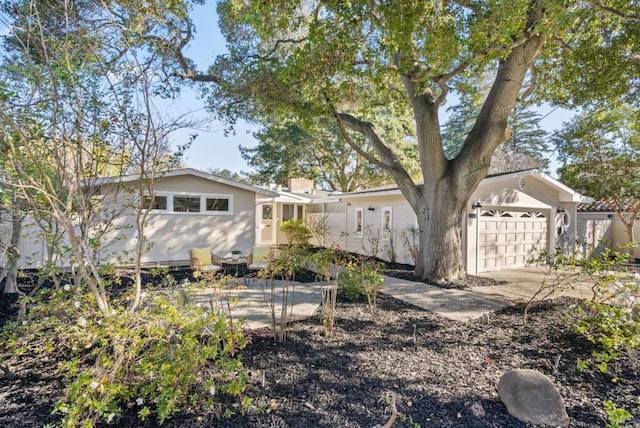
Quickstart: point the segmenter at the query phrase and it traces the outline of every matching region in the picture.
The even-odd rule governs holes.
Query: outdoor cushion
[[[251,263],[248,267],[251,269],[263,269],[267,268],[269,264],[266,262],[259,262],[255,263]]]
[[[200,261],[201,265],[211,265],[212,263],[211,249],[209,248],[193,248],[191,251],[191,257],[196,258]]]
[[[261,263],[265,264],[265,268],[268,263],[271,255],[271,247],[254,247],[252,254],[252,265],[255,265]]]

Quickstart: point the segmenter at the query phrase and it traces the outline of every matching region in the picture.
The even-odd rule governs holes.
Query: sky
[[[241,157],[238,149],[239,145],[254,147],[258,144],[251,132],[258,129],[240,122],[235,135],[224,136],[224,125],[215,121],[209,121],[209,131],[186,129],[178,131],[173,135],[173,144],[183,144],[188,138],[189,134],[197,133],[198,137],[186,154],[184,160],[187,166],[201,170],[214,169],[227,169],[235,172],[248,171],[249,167]],[[197,6],[193,14],[194,23],[197,31],[195,38],[186,51],[189,57],[195,61],[202,71],[215,60],[215,56],[225,51],[225,42],[218,28],[218,19],[214,3],[208,1],[206,5]],[[544,117],[541,121],[541,127],[551,133],[558,129],[573,116],[572,112],[547,106],[538,107],[538,112]],[[194,114],[200,117],[206,117],[204,110],[204,100],[197,99],[197,92],[187,89],[175,103],[182,113],[191,110],[196,110]],[[552,160],[550,171],[554,177],[558,164]],[[446,117],[442,116],[441,123],[445,123]],[[444,112],[449,105],[447,105],[440,111]],[[455,101],[449,100],[451,104]]]

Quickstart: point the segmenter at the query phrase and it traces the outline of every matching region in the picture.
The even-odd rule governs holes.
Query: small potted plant
[[[240,257],[241,251],[236,249],[235,249],[231,251],[232,256],[232,260],[234,261],[238,261]]]

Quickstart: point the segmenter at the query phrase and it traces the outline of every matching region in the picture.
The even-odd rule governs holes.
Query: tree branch
[[[335,109],[327,95],[323,93],[332,115],[336,121],[342,135],[354,151],[370,162],[386,170],[391,175],[407,198],[411,204],[416,204],[419,198],[419,194],[416,186],[412,179],[395,154],[384,142],[375,129],[374,125],[369,122],[362,121],[346,113],[338,113]],[[346,130],[345,126],[365,136],[381,159],[376,158],[353,142]]]
[[[537,77],[537,73],[534,65],[532,64],[530,68],[531,74],[531,78],[530,85],[519,99],[520,101],[525,100],[534,92],[536,85]]]
[[[589,3],[615,16],[622,18],[626,20],[630,20],[640,22],[640,15],[632,15],[626,14],[617,9],[605,5],[597,1],[589,1]]]

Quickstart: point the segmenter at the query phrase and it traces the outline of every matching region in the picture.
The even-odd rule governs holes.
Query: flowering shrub
[[[106,316],[96,310],[92,295],[68,284],[54,291],[46,290],[31,302],[34,306],[23,321],[13,323],[4,330],[2,339],[6,344],[6,351],[29,356],[41,356],[64,361],[58,369],[68,383],[65,396],[56,406],[53,411],[63,413],[63,426],[92,426],[99,422],[116,422],[123,413],[134,411],[142,421],[153,416],[160,424],[186,406],[212,408],[219,393],[240,396],[244,390],[247,378],[237,351],[247,345],[238,325],[235,329],[226,318],[184,301],[183,293],[146,291],[141,309],[132,314],[126,310],[130,296],[124,295],[112,304],[111,314]],[[246,398],[242,404],[246,408],[250,402]]]

